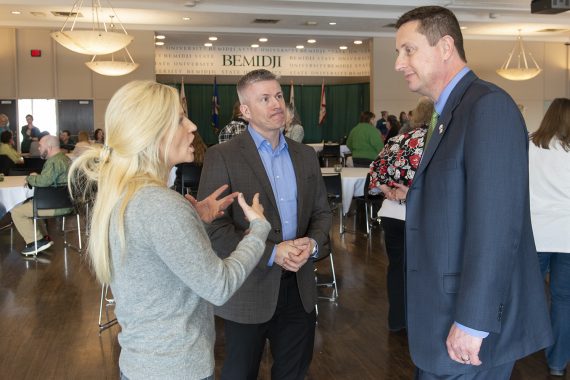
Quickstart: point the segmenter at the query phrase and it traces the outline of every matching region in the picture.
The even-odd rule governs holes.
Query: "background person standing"
[[[529,150],[530,199],[532,224],[542,272],[545,277],[549,272],[549,287],[551,298],[551,308],[550,313],[554,337],[554,345],[546,349],[546,356],[551,376],[564,376],[570,357],[570,210],[570,98],[557,98],[551,104],[544,117],[538,130],[531,135]]]
[[[27,124],[21,127],[21,133],[22,134],[21,151],[23,153],[30,153],[30,146],[33,141],[39,141],[41,132],[40,132],[39,128],[35,127],[33,123],[33,116],[29,113],[26,117]]]

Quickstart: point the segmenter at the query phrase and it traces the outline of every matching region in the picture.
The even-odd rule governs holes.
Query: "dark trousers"
[[[389,305],[388,322],[388,328],[392,331],[400,330],[406,327],[405,291],[406,293],[405,282],[405,221],[386,217],[382,217],[381,221],[389,263],[387,270],[387,289]]]
[[[508,362],[508,363],[482,371],[474,372],[470,372],[465,374],[453,375],[437,375],[426,372],[418,368],[416,368],[415,380],[509,380],[514,366],[515,362]]]
[[[273,358],[273,365],[271,371],[272,380],[300,380],[304,379],[312,359],[314,343],[316,317],[314,312],[306,313],[301,302],[295,274],[282,278],[276,310],[272,318],[267,322],[259,324],[242,324],[224,319],[225,343],[225,350],[226,356],[223,364],[221,376],[221,380],[257,380],[259,367],[266,340],[269,340],[270,347]]]

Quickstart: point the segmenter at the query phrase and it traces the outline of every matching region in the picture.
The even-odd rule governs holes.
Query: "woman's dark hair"
[[[11,138],[12,140],[12,136],[13,136],[11,131],[5,131],[0,134],[0,142],[3,143],[10,143]]]
[[[370,123],[371,120],[375,118],[375,114],[373,112],[369,111],[363,111],[360,115],[360,117],[359,122],[363,123]]]
[[[97,140],[97,135],[98,137],[99,132],[103,133],[103,138],[104,136],[104,131],[100,128],[99,128],[95,130],[93,134],[93,139],[96,140]]]
[[[387,135],[386,136],[386,141],[393,137],[398,135],[401,127],[401,125],[398,119],[395,115],[389,115],[387,118],[387,122],[390,124],[390,128]]]
[[[545,114],[538,130],[532,134],[531,139],[536,146],[548,150],[552,139],[555,138],[559,140],[562,146],[565,151],[570,151],[570,98],[555,98]]]

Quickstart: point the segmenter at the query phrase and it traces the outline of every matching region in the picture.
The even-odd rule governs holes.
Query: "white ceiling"
[[[465,38],[512,39],[519,29],[526,40],[570,42],[570,12],[553,15],[530,14],[530,0],[414,0],[313,0],[309,1],[295,0],[115,0],[99,0],[103,8],[100,15],[101,19],[107,21],[112,13],[110,3],[127,30],[132,29],[152,30],[159,34],[166,34],[166,44],[203,44],[211,34],[220,38],[215,44],[221,46],[248,46],[260,37],[266,37],[270,40],[262,45],[274,47],[292,47],[313,38],[318,42],[310,47],[336,48],[340,45],[351,45],[354,39],[364,40],[377,36],[391,36],[395,33],[393,27],[386,27],[408,10],[419,5],[437,5],[446,6],[455,12],[462,26],[467,27],[464,31]],[[70,12],[74,0],[0,0],[0,26],[19,27],[44,27],[59,30],[65,21],[65,17],[51,15],[57,11]],[[85,0],[80,10],[83,16],[77,27],[88,27],[91,22],[91,0]],[[275,24],[253,24],[255,18],[280,20]],[[543,32],[544,29],[558,29],[554,32]],[[22,13],[16,16],[10,12],[17,10]],[[338,24],[332,26],[328,23],[333,21]],[[307,22],[317,22],[308,26]],[[187,16],[191,20],[182,20]]]

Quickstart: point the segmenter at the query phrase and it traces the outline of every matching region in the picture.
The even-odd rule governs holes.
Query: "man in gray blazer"
[[[419,7],[403,15],[396,24],[396,70],[403,73],[410,89],[433,99],[437,113],[432,120],[424,154],[406,198],[407,187],[399,186],[389,194],[389,198],[406,200],[407,316],[408,338],[412,359],[418,368],[416,379],[509,379],[516,360],[548,346],[552,340],[545,299],[530,222],[528,180],[528,138],[523,118],[511,97],[497,86],[479,79],[467,66],[459,24],[452,12],[444,7]]]
[[[316,291],[312,258],[327,247],[331,216],[324,184],[314,149],[284,137],[281,131],[285,121],[285,105],[281,88],[274,74],[266,70],[254,70],[241,78],[237,85],[242,115],[249,123],[248,130],[227,142],[207,149],[198,195],[199,200],[223,184],[229,184],[228,192],[240,191],[249,200],[258,192],[267,217],[273,228],[268,237],[265,254],[244,284],[226,304],[215,309],[215,313],[224,319],[226,354],[221,376],[223,380],[257,379],[259,365],[266,339],[270,341],[273,358],[272,379],[304,379],[312,358],[314,340]],[[247,223],[240,208],[232,204],[224,216],[211,223],[207,228],[214,248],[220,257],[225,258],[232,252],[247,230]]]

